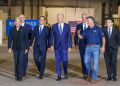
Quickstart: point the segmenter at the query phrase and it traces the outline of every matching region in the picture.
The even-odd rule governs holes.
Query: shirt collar
[[[60,23],[57,23],[60,25],[61,24],[63,27],[64,23],[64,22]]]
[[[107,29],[112,29],[114,27],[109,27],[111,28],[107,27],[109,28]]]
[[[40,25],[39,29],[40,28],[43,29],[44,25]]]
[[[26,24],[24,23],[23,22],[21,26],[24,26]]]

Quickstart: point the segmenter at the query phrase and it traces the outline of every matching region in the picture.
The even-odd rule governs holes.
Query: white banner
[[[2,20],[0,20],[0,45],[2,45]]]

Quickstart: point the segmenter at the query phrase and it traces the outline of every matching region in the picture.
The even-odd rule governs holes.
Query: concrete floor
[[[0,46],[0,86],[32,86],[79,86],[77,85],[82,86],[120,86],[120,66],[119,68],[120,62],[120,52],[119,50],[118,61],[118,70],[117,75],[118,81],[116,82],[112,82],[114,81],[107,82],[105,79],[107,78],[105,62],[104,63],[103,55],[101,55],[99,70],[99,78],[100,78],[98,82],[94,84],[91,83],[85,80],[81,79],[82,75],[81,70],[80,58],[78,50],[77,50],[73,48],[73,50],[70,54],[69,52],[69,67],[68,72],[69,70],[69,76],[68,80],[64,80],[64,78],[62,81],[58,82],[55,80],[56,78],[55,62],[54,59],[54,53],[48,53],[47,55],[47,59],[45,75],[44,79],[42,80],[37,79],[38,73],[38,72],[34,63],[33,58],[32,52],[30,52],[29,57],[29,65],[27,73],[27,75],[22,82],[15,81],[14,78],[14,64],[12,54],[8,54],[6,44],[2,45],[4,46]]]

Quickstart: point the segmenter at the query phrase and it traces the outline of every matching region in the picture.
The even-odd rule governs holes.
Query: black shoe
[[[117,81],[117,78],[115,77],[113,77],[113,81]]]
[[[66,75],[68,74],[64,75],[64,79],[68,79],[68,75]]]
[[[39,79],[43,79],[43,75],[42,77],[40,74]]]
[[[17,81],[20,79],[18,78],[14,79]]]
[[[26,73],[24,73],[23,76],[26,77]]]
[[[112,79],[111,78],[107,78],[106,82],[107,81],[111,81]]]
[[[58,78],[57,77],[56,81],[61,81],[61,77],[59,75]]]
[[[22,81],[22,77],[21,79],[20,77],[18,81]]]
[[[22,81],[22,78],[16,78],[16,81]]]

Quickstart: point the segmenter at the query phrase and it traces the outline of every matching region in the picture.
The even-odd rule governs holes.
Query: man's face
[[[87,20],[88,26],[93,26],[94,25],[94,21],[92,19],[88,18]]]
[[[86,22],[87,20],[87,15],[85,14],[81,16],[83,17],[82,18],[83,22]]]
[[[45,20],[44,17],[41,17],[40,20],[40,25],[41,25],[45,24]]]
[[[25,21],[25,17],[21,17],[21,21],[24,22]]]
[[[64,17],[62,15],[58,15],[57,18],[58,22],[61,23],[63,22]]]
[[[109,27],[113,26],[113,22],[111,20],[107,20],[106,22],[108,27]]]

